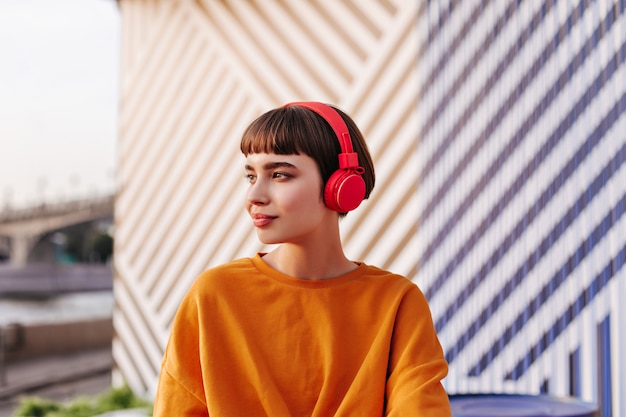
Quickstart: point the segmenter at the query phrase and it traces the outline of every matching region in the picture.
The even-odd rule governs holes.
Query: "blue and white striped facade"
[[[418,163],[417,208],[419,215],[417,231],[419,245],[415,280],[429,299],[435,323],[451,367],[445,384],[450,393],[495,392],[538,393],[577,397],[600,404],[602,416],[626,416],[626,182],[626,0],[427,1],[418,16]]]

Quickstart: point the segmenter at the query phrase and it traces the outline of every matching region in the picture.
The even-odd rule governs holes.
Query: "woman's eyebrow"
[[[271,170],[277,168],[296,168],[293,164],[286,162],[271,162],[263,165],[264,170]]]
[[[261,167],[265,170],[272,170],[278,168],[291,168],[295,170],[296,166],[290,163],[286,162],[269,162],[265,164]],[[254,169],[251,165],[247,164],[245,166],[246,171],[247,170],[254,171]]]

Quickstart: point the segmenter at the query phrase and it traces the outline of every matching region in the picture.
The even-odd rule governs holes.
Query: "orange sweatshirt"
[[[357,417],[380,416],[428,416],[445,417],[451,415],[448,397],[440,382],[447,375],[447,364],[435,332],[426,299],[416,285],[404,277],[361,263],[354,271],[334,279],[314,281],[302,280],[285,275],[268,266],[259,254],[252,258],[237,260],[209,270],[200,275],[182,302],[174,322],[162,365],[154,409],[154,417],[195,416],[227,417],[346,416]]]

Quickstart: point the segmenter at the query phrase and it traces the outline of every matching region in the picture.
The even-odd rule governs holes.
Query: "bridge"
[[[8,255],[11,265],[15,267],[22,267],[26,265],[30,251],[44,234],[73,225],[113,217],[115,195],[108,196],[80,199],[50,204],[41,204],[36,206],[17,209],[6,209],[0,212],[0,252],[4,251]]]

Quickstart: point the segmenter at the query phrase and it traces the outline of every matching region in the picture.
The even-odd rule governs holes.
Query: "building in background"
[[[490,392],[547,393],[598,402],[604,415],[626,415],[626,309],[622,300],[626,292],[626,180],[626,37],[625,1],[431,1],[421,0],[193,1],[119,0],[122,22],[122,61],[119,154],[119,187],[115,217],[115,378],[128,382],[136,391],[153,394],[172,317],[192,281],[205,268],[263,250],[243,210],[242,162],[237,143],[246,124],[260,113],[294,99],[332,102],[352,115],[362,129],[376,161],[378,183],[371,198],[341,223],[348,256],[409,276],[428,297],[451,370],[445,384],[450,393]]]

